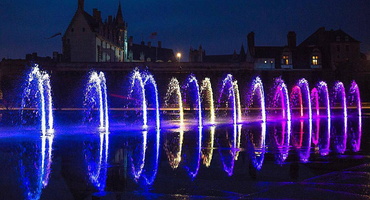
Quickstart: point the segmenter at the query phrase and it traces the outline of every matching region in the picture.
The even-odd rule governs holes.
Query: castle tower
[[[124,22],[122,12],[121,3],[119,2],[118,8],[115,21],[116,21],[116,26],[118,33],[118,42],[120,46],[124,49],[124,59],[123,57],[124,62],[127,62],[128,42],[127,44],[127,24]]]

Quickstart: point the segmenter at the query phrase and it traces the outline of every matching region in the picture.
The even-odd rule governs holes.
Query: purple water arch
[[[291,127],[291,121],[281,121],[281,135],[280,139],[278,135],[278,131],[275,127],[274,132],[275,130],[274,139],[278,149],[279,153],[276,158],[278,163],[281,164],[285,161],[288,156],[288,154],[290,149],[290,145]]]
[[[280,77],[275,79],[275,92],[273,100],[275,103],[278,102],[278,98],[280,98],[281,105],[282,111],[283,109],[282,116],[283,118],[289,121],[291,120],[291,113],[289,99],[289,95],[287,87],[283,80]]]
[[[196,103],[198,111],[198,126],[201,127],[202,127],[202,108],[201,103],[200,90],[199,86],[198,81],[194,75],[192,73],[187,80],[186,88],[188,89],[192,86],[190,85],[193,84],[193,87],[191,88],[195,88],[195,91]],[[190,98],[192,98],[191,96]],[[192,103],[191,101],[190,103]]]
[[[356,103],[358,116],[362,116],[362,107],[361,102],[360,91],[358,86],[356,82],[354,80],[351,82],[351,86],[349,90],[349,100],[350,104]]]
[[[251,90],[251,95],[249,99],[248,106],[252,105],[253,101],[253,96],[257,94],[259,98],[261,110],[261,118],[262,122],[266,122],[266,115],[265,98],[263,84],[260,78],[261,77],[256,77],[253,81]]]
[[[343,110],[343,117],[346,118],[347,118],[347,104],[345,88],[343,83],[339,81],[338,80],[335,84],[334,88],[334,92],[333,105],[338,98],[339,95],[341,99],[341,102]]]
[[[222,96],[225,95],[225,90],[229,90],[227,92],[228,97],[230,97],[225,101],[229,101],[225,103],[227,103],[230,101],[231,101],[233,113],[233,121],[234,125],[237,124],[238,120],[237,117],[238,115],[236,95],[237,95],[234,86],[234,80],[232,75],[230,74],[229,73],[223,81],[222,86],[220,93],[220,96],[218,100],[218,109],[219,109],[222,102],[223,101]]]

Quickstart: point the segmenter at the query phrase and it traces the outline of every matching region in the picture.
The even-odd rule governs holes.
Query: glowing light
[[[202,82],[201,91],[203,101],[204,100],[206,100],[209,106],[210,114],[210,120],[209,120],[211,125],[214,125],[215,123],[215,114],[214,103],[213,92],[210,80],[209,78],[205,78]]]
[[[264,93],[263,84],[260,78],[261,77],[256,77],[253,82],[252,87],[251,97],[248,104],[251,105],[253,102],[253,96],[256,94],[260,95],[259,96],[259,98],[261,109],[262,122],[266,122],[266,112],[265,101],[265,97]]]
[[[210,128],[209,139],[207,141],[206,146],[207,147],[202,150],[203,164],[207,167],[209,167],[211,163],[213,155],[214,147],[214,137],[216,128],[215,126],[211,126]]]
[[[104,74],[105,73],[100,72],[99,75],[95,71],[90,74],[89,80],[86,87],[85,98],[85,103],[89,108],[91,113],[92,111],[94,102],[98,102],[99,110],[99,119],[100,121],[99,130],[108,133],[109,129],[108,107],[107,99],[107,95],[106,80]]]
[[[165,104],[167,108],[169,106],[169,102],[172,95],[173,94],[175,94],[176,98],[176,103],[178,104],[180,128],[184,126],[184,112],[183,107],[182,96],[179,83],[177,79],[176,78],[172,78],[169,83],[165,99]]]
[[[275,78],[275,84],[276,86],[274,98],[274,102],[278,102],[278,98],[280,97],[281,107],[283,112],[282,113],[282,117],[289,121],[291,121],[291,115],[289,99],[289,95],[287,87],[283,80],[281,78],[277,78],[276,80]]]
[[[53,111],[53,107],[51,91],[51,87],[49,75],[45,72],[40,70],[37,64],[34,65],[31,71],[28,75],[27,83],[23,93],[22,103],[21,108],[22,106],[22,114],[25,107],[32,107],[36,104],[41,113],[41,127],[42,135],[50,134],[54,133],[53,124],[54,124]],[[33,99],[33,95],[34,93],[37,99]]]
[[[194,75],[190,75],[188,79],[188,84],[189,84],[193,83],[195,87],[196,91],[195,90],[196,101],[198,109],[198,126],[201,127],[202,127],[202,111],[201,102],[199,86],[198,82],[195,76]],[[189,85],[186,86],[189,87]]]

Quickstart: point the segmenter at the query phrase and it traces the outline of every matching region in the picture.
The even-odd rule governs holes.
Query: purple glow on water
[[[312,107],[310,93],[309,84],[307,80],[303,78],[299,80],[298,85],[301,89],[301,91],[305,100],[306,104],[307,105],[305,105],[308,110],[308,117],[311,122],[312,118]],[[303,116],[303,115],[304,114],[300,115]]]
[[[251,153],[251,157],[252,163],[255,169],[260,170],[262,167],[264,161],[265,149],[266,148],[265,143],[266,127],[266,123],[262,121],[261,126],[260,143],[257,145],[252,141]]]
[[[308,121],[308,129],[310,130],[304,132],[303,137],[302,145],[300,151],[300,158],[301,162],[308,162],[309,160],[310,155],[311,151],[312,133],[312,122],[310,118]],[[303,125],[304,127],[304,123],[303,121],[300,123],[302,127]]]
[[[282,121],[281,124],[281,131],[278,131],[278,130],[275,126],[274,131],[274,139],[279,153],[276,156],[277,161],[280,165],[281,164],[287,159],[290,148],[291,127],[291,121]],[[279,135],[280,132],[280,137]]]

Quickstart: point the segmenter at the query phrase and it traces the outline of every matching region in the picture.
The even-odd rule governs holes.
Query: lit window
[[[266,64],[267,62],[265,59],[264,63]]]
[[[285,65],[289,65],[289,56],[288,55],[284,55],[283,57],[282,64]]]
[[[318,65],[318,56],[312,56],[312,65]]]
[[[272,65],[273,61],[273,60],[271,60],[270,62]]]

